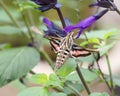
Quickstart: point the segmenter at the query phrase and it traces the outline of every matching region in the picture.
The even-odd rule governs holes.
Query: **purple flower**
[[[37,9],[42,11],[43,12],[48,10],[52,8],[60,8],[61,6],[61,4],[56,1],[58,0],[30,0],[36,3],[36,4],[41,6],[38,8]]]
[[[45,36],[48,35],[49,36],[53,36],[58,37],[59,36],[63,37],[66,36],[66,33],[63,33],[63,30],[57,26],[52,22],[50,21],[46,18],[44,18],[43,21],[46,25],[48,30],[44,31],[45,32]]]
[[[108,9],[104,9],[106,10],[103,10],[85,19],[74,25],[71,25],[69,20],[67,19],[65,19],[65,24],[66,22],[67,27],[66,27],[63,29],[62,29],[57,26],[52,22],[50,21],[46,18],[43,19],[43,21],[46,25],[48,30],[43,32],[45,32],[45,37],[46,35],[51,36],[59,36],[64,37],[65,36],[70,32],[75,29],[79,29],[80,31],[78,33],[76,38],[79,38],[81,34],[84,30],[90,26],[100,18],[107,12],[108,12]]]
[[[107,8],[111,10],[112,11],[118,10],[115,4],[114,5],[114,0],[97,0],[97,2],[89,5],[91,6],[89,7],[97,6]]]
[[[108,10],[109,9],[105,9],[105,10],[99,12],[94,15],[91,16],[85,19],[74,25],[72,25],[65,27],[63,31],[64,31],[64,33],[68,34],[70,32],[75,29],[79,29],[80,31],[78,33],[76,38],[79,38],[81,34],[84,30],[90,26],[96,21],[104,15]]]

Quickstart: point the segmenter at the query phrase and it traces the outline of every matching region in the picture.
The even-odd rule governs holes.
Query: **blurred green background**
[[[52,9],[43,13],[38,10],[35,10],[34,8],[35,4],[29,0],[0,0],[0,14],[1,12],[0,19],[0,50],[12,47],[28,46],[27,45],[32,42],[30,38],[30,33],[32,33],[33,38],[34,36],[35,41],[38,41],[39,45],[45,46],[46,50],[48,50],[49,53],[50,51],[50,49],[48,49],[48,43],[46,39],[42,38],[42,36],[38,34],[35,34],[31,29],[32,26],[36,26],[42,33],[45,28],[46,28],[44,24],[42,22],[42,18],[45,17],[49,18],[52,21],[56,21],[54,22],[60,26],[61,26],[61,24],[59,20],[59,18],[55,10]],[[95,9],[93,8],[90,9],[88,6],[93,0],[59,0],[59,1],[62,5],[61,11],[62,10],[64,16],[69,18],[72,24],[76,24],[77,23],[81,20],[95,13]],[[119,27],[119,22],[117,18],[115,17],[120,16],[115,13],[111,12],[111,13],[109,12],[97,22],[97,28],[101,28],[102,29],[106,28],[107,29],[112,28]],[[117,21],[114,22],[110,22],[113,20],[112,19]],[[94,35],[100,37],[100,35],[96,33],[98,35]],[[103,34],[101,31],[99,32]],[[51,57],[54,58],[56,57]],[[113,17],[114,15],[114,19]],[[92,35],[93,37],[93,34]]]

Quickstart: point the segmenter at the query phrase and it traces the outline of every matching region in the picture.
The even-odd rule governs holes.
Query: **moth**
[[[52,48],[55,52],[56,53],[57,53],[56,63],[55,65],[56,69],[59,69],[65,62],[70,56],[73,57],[87,56],[91,54],[92,53],[90,52],[95,50],[83,48],[78,45],[74,43],[73,38],[73,36],[74,32],[72,32],[68,33],[65,37],[57,36],[59,37],[49,36],[45,36],[45,38],[46,38],[51,41],[50,42]]]

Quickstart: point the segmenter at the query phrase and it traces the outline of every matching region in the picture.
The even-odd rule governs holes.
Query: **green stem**
[[[58,15],[62,23],[63,28],[67,27],[66,26],[64,18],[62,13],[60,9],[61,8],[56,8]]]
[[[112,96],[114,96],[114,92],[113,87],[114,89],[113,83],[112,72],[110,64],[110,59],[109,61],[108,53],[105,54],[108,67],[108,69],[110,77],[111,88]]]
[[[87,85],[81,72],[78,64],[77,65],[76,70],[78,75],[84,86],[89,96],[91,93]]]
[[[34,46],[34,39],[32,35],[32,32],[29,25],[27,20],[24,14],[21,12],[23,19],[28,31],[30,38],[31,41],[33,46]]]
[[[33,19],[34,18],[32,13],[31,10],[27,10],[28,16],[28,17],[30,21],[31,26],[34,26],[35,24],[35,23]]]
[[[99,65],[99,63],[96,61],[98,69],[105,83],[105,82],[110,91],[111,91],[111,89]],[[93,55],[95,59],[96,58],[95,55]],[[93,53],[94,54],[94,53]],[[96,60],[96,59],[95,60]]]

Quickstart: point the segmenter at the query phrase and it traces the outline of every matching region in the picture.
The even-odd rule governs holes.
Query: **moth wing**
[[[56,42],[52,40],[51,39],[50,43],[53,50],[57,53],[60,49],[60,45]]]
[[[58,37],[50,36],[46,35],[45,38],[46,38],[50,41],[51,47],[51,49],[57,53],[60,48],[60,46],[59,48],[61,40],[59,36]],[[62,38],[62,37],[61,36],[61,38]]]
[[[90,51],[85,49],[86,48],[83,48],[76,44],[73,44],[72,47],[72,51],[71,49],[70,54],[74,57],[78,57],[83,56],[81,57],[86,56],[87,56],[91,54],[91,52]]]

